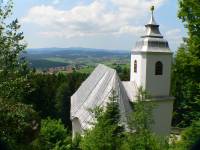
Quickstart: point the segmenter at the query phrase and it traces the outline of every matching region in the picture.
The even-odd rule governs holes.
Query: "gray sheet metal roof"
[[[137,42],[135,48],[131,51],[136,52],[138,51],[143,52],[164,52],[171,53],[169,46],[168,41],[164,39],[161,33],[160,34],[159,26],[156,22],[154,18],[153,13],[152,13],[150,21],[146,26],[145,24],[146,30],[145,35],[141,36],[141,39]]]
[[[137,99],[136,98],[138,90],[136,83],[132,81],[123,81],[122,83],[126,91],[127,95],[128,96],[130,101],[133,102]]]
[[[92,114],[88,111],[89,107],[91,110],[97,106],[105,106],[109,99],[112,90],[115,90],[119,98],[118,99],[119,106],[121,117],[121,123],[126,125],[127,121],[127,115],[131,112],[131,108],[129,103],[129,99],[125,89],[117,74],[115,70],[108,67],[100,64],[96,68],[86,80],[84,81],[80,87],[74,94],[71,98],[71,118],[73,121],[73,118],[78,118],[80,122],[82,128],[85,129],[89,128],[90,126],[89,122],[93,121],[93,119]]]

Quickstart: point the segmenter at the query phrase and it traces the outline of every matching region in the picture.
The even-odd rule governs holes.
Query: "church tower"
[[[142,87],[149,93],[156,104],[156,107],[153,114],[154,124],[152,128],[154,132],[160,135],[169,135],[171,128],[171,124],[173,108],[173,103],[174,97],[170,96],[171,69],[172,55],[173,54],[170,50],[167,40],[164,39],[159,30],[159,26],[155,21],[153,12],[155,7],[151,7],[152,12],[151,17],[149,23],[145,25],[146,29],[145,35],[141,36],[140,40],[136,44],[135,48],[131,52],[131,73],[130,78],[131,82],[135,83],[137,87]]]
[[[167,41],[164,39],[159,30],[159,26],[156,22],[154,18],[153,13],[154,7],[152,7],[152,13],[151,18],[148,24],[145,25],[146,29],[146,32],[136,44],[135,48],[132,50],[131,55],[131,71],[130,80],[135,82],[138,87],[142,86],[147,91],[153,96],[159,97],[162,96],[169,96],[170,89],[171,71],[172,52],[171,52]]]

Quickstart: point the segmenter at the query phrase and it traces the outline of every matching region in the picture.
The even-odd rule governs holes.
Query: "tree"
[[[200,46],[199,42],[200,38],[200,18],[200,7],[199,9],[200,1],[198,0],[190,0],[192,1],[184,0],[179,0],[179,8],[178,17],[183,20],[181,21],[186,24],[185,25],[185,26],[188,30],[188,39],[187,43],[189,47],[189,51],[195,56],[198,58],[200,58]]]
[[[185,42],[178,50],[174,60],[173,71],[172,90],[172,94],[176,97],[174,109],[173,125],[182,127],[186,127],[191,124],[193,120],[197,120],[200,116],[200,75],[199,77],[200,71],[200,42],[199,44],[200,38],[200,8],[199,10],[200,0],[190,0],[192,1],[184,0],[179,0],[179,10],[178,17],[184,22],[185,26],[188,30],[188,38],[185,38]]]
[[[70,103],[71,105],[70,101],[71,93],[72,95],[70,88],[68,84],[68,82],[64,83],[62,83],[58,89],[56,93],[55,103],[55,107],[57,111],[58,117],[61,118],[62,121],[65,125],[66,126],[70,129],[73,127],[71,127],[70,112]]]
[[[113,68],[116,69],[117,72],[119,76],[122,81],[129,81],[130,79],[130,68],[125,66],[126,67],[119,66],[121,65],[117,65]]]
[[[43,119],[49,116],[53,118],[56,118],[56,116],[55,101],[56,91],[60,84],[61,84],[56,75],[40,74],[32,74],[30,79],[29,80],[30,85],[33,89],[32,91],[27,94],[26,93],[25,99],[23,102],[28,104],[32,104],[34,108],[40,115]]]
[[[4,142],[8,147],[10,149],[19,149],[19,147],[28,144],[30,144],[31,141],[35,139],[39,130],[40,124],[40,119],[37,113],[33,110],[32,106],[23,104],[18,102],[8,102],[10,101],[0,99],[0,141]]]
[[[17,19],[10,22],[9,17],[11,16],[12,12],[13,5],[12,0],[8,0],[6,1],[1,1],[0,8],[0,121],[1,119],[0,126],[0,140],[7,145],[9,149],[24,149],[35,137],[39,127],[40,121],[38,114],[34,110],[31,105],[27,105],[19,102],[23,102],[24,96],[32,89],[29,85],[28,79],[30,71],[26,62],[22,55],[26,47],[23,41],[23,32],[20,31],[20,26]]]
[[[143,132],[145,130],[150,130],[151,126],[153,123],[153,118],[152,113],[154,106],[154,104],[153,104],[149,94],[141,87],[138,90],[137,99],[135,104],[133,104],[133,108],[134,112],[132,114],[129,119],[129,125],[130,129],[135,130],[139,132]]]
[[[183,130],[181,134],[181,140],[179,141],[175,144],[174,145],[173,149],[176,150],[185,150],[192,149],[196,150],[194,149],[199,149],[199,145],[198,145],[200,141],[200,120],[196,121],[195,121],[191,124],[192,125],[188,127]]]
[[[70,111],[70,103],[71,97],[79,87],[81,83],[85,80],[88,75],[86,74],[74,72],[69,74],[68,74],[64,76],[60,73],[57,77],[60,82],[60,84],[56,92],[55,101],[55,106],[57,113],[58,117],[60,117],[65,126],[69,128],[71,130],[72,126],[71,128]]]
[[[31,91],[25,94],[23,102],[27,104],[31,104],[43,119],[47,117],[55,118],[59,118],[61,117],[63,123],[70,128],[71,128],[71,123],[68,116],[70,116],[70,99],[73,94],[78,88],[83,81],[87,76],[86,74],[79,73],[61,74],[63,73],[55,74],[36,74],[32,73],[29,75],[28,82],[32,89]]]
[[[124,128],[119,125],[120,116],[119,112],[119,108],[117,100],[118,98],[114,91],[113,91],[109,101],[104,111],[104,108],[100,107],[98,107],[92,111],[94,115],[96,122],[91,123],[95,126],[93,128],[86,131],[84,135],[84,137],[81,141],[81,148],[84,150],[100,150],[104,149],[109,150],[114,150],[118,149],[121,142],[120,139],[122,135],[123,129]]]
[[[138,91],[137,100],[137,101],[133,106],[133,112],[130,116],[129,121],[129,127],[130,131],[125,134],[125,139],[124,137],[123,143],[121,147],[122,150],[153,150],[168,149],[168,142],[163,137],[159,137],[152,132],[151,129],[153,122],[153,118],[152,114],[155,104],[153,104],[151,99],[147,92],[142,89],[144,88],[140,87]]]
[[[34,149],[45,150],[50,150],[48,149],[57,150],[70,150],[71,148],[71,137],[68,131],[64,126],[61,121],[62,120],[57,120],[48,118],[44,120],[42,120],[41,124],[41,128],[38,139],[35,141],[34,141],[33,145]]]
[[[0,9],[0,97],[8,99],[21,100],[23,96],[23,94],[27,92],[30,88],[28,83],[27,82],[27,75],[29,71],[27,64],[25,60],[21,55],[24,50],[25,50],[26,46],[27,45],[23,43],[23,32],[19,32],[20,26],[17,19],[11,22],[8,21],[8,17],[11,15],[13,6],[12,0],[9,0],[5,2],[1,2]]]
[[[189,53],[188,47],[184,47],[180,48],[176,55],[175,61],[173,67],[172,89],[172,93],[176,98],[174,108],[175,111],[173,120],[173,124],[181,127],[185,127],[190,125],[193,120],[197,120],[200,116],[200,81],[198,75],[198,67],[200,70],[200,65],[199,67],[198,62],[190,52]]]

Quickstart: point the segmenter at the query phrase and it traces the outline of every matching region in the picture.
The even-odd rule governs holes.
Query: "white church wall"
[[[136,83],[138,87],[142,86],[143,87],[153,96],[169,96],[170,89],[171,75],[171,65],[172,57],[171,53],[138,53],[131,55],[131,81],[133,81]],[[162,62],[163,66],[163,74],[161,75],[155,75],[155,65],[158,61]],[[137,62],[137,71],[135,74],[134,69],[134,63],[135,59]]]
[[[145,81],[146,75],[145,77],[146,71],[146,56],[144,55],[139,54],[135,54],[133,55],[132,53],[131,58],[131,70],[130,81],[134,81],[137,85],[138,87],[142,86],[144,87],[146,83],[146,79]],[[137,72],[134,72],[134,63],[135,59],[137,62]]]
[[[146,87],[146,81],[147,71],[147,67],[146,63],[147,65],[147,60],[146,53],[144,53],[140,56],[142,56],[141,72],[141,77],[140,81],[141,85],[139,86]]]
[[[171,75],[171,67],[172,55],[170,54],[163,54],[149,53],[151,54],[147,54],[147,60],[146,75],[146,85],[145,89],[153,96],[169,96],[170,89]],[[155,75],[155,65],[159,60],[163,65],[163,71],[162,75]]]
[[[153,117],[154,123],[152,127],[152,131],[159,135],[164,136],[168,136],[170,134],[171,128],[171,124],[173,108],[173,100],[156,100],[155,103],[156,104],[155,108],[153,112]]]
[[[140,66],[141,62],[140,59],[141,61],[141,56],[139,55],[133,55],[132,53],[131,58],[131,66],[130,70],[131,68],[130,72],[131,72],[130,76],[130,80],[133,81],[134,81],[138,84],[140,83],[138,82],[140,78],[140,73],[141,75],[140,70]],[[135,74],[134,69],[134,63],[135,59],[137,62],[137,71]]]

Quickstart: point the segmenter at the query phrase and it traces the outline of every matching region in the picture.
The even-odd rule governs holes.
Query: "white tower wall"
[[[131,57],[131,75],[130,79],[136,83],[138,87],[142,86],[143,87],[153,96],[169,96],[170,91],[171,69],[171,65],[172,57],[171,53],[140,53],[136,54],[132,54]],[[155,75],[155,65],[158,61],[162,62],[163,66],[163,74],[161,75]],[[134,72],[134,65],[135,59],[137,62],[137,72]]]
[[[168,43],[161,34],[159,30],[159,25],[155,21],[152,13],[151,19],[149,23],[145,26],[146,28],[146,34],[137,42],[135,47],[131,53],[131,63],[130,80],[135,82],[138,87],[142,86],[152,97],[153,101],[155,102],[156,106],[153,112],[153,117],[154,123],[151,129],[156,133],[160,135],[169,135],[171,128],[171,124],[173,108],[173,103],[174,97],[170,96],[171,69],[172,53],[169,48]],[[135,60],[137,61],[137,73],[134,68]],[[156,63],[161,65],[157,65],[162,67],[157,67],[156,68]]]
[[[149,53],[151,54],[147,54],[146,69],[146,84],[145,88],[151,95],[152,96],[169,96],[170,92],[171,68],[172,55],[171,54],[159,53]],[[163,71],[162,75],[155,75],[155,65],[159,60],[163,65]]]
[[[136,55],[131,55],[131,71],[130,71],[131,73],[130,80],[135,82],[139,88],[141,86],[145,87],[146,83],[146,56],[144,55],[138,54],[134,54]],[[134,62],[137,61],[137,72],[134,72]]]
[[[166,99],[168,98],[166,98],[162,100],[157,100],[155,101],[155,105],[156,105],[154,110],[153,113],[153,118],[154,124],[153,122],[152,130],[153,132],[158,134],[159,135],[164,136],[168,136],[170,134],[171,128],[171,124],[173,108],[173,97]]]

